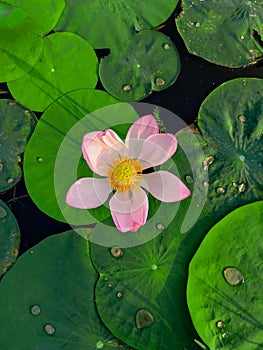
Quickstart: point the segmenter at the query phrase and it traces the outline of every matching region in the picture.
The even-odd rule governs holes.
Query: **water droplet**
[[[136,68],[140,68],[142,66],[140,64],[136,64]]]
[[[220,194],[224,194],[226,191],[224,187],[218,187],[216,190],[217,193]]]
[[[102,349],[104,346],[103,342],[99,341],[96,343],[96,348],[98,349]]]
[[[214,162],[214,158],[213,156],[209,156],[205,158],[202,163],[203,167],[203,168],[206,172],[208,170],[210,165]]]
[[[7,213],[5,209],[1,207],[0,208],[0,219],[4,219],[2,218],[6,217]]]
[[[103,278],[104,281],[108,281],[108,277],[106,276],[104,277]]]
[[[238,187],[239,192],[242,193],[246,191],[246,185],[243,183],[241,183]]]
[[[224,322],[220,320],[220,321],[217,322],[216,325],[218,328],[225,328],[225,323]]]
[[[152,314],[148,311],[144,309],[140,309],[136,314],[136,327],[139,329],[141,329],[149,327],[154,323],[154,318]]]
[[[232,186],[236,188],[238,187],[238,184],[235,182],[234,183],[233,181]]]
[[[108,286],[110,289],[112,287],[112,283],[109,283]]]
[[[46,324],[44,327],[45,332],[49,335],[53,335],[55,334],[55,330],[54,326],[53,326],[50,324]]]
[[[31,249],[30,254],[34,254],[34,251],[32,250]]]
[[[222,336],[222,338],[226,339],[228,336],[228,334],[227,333],[223,333]]]
[[[198,22],[196,22],[195,25],[196,28],[199,28],[200,27],[200,23]]]
[[[170,49],[170,45],[167,43],[166,42],[163,46],[164,51],[165,50],[169,50]]]
[[[14,181],[13,178],[9,178],[8,180],[7,178],[7,183],[10,184]]]
[[[122,90],[125,92],[127,92],[131,90],[131,86],[127,84],[125,84],[124,86],[123,84]]]
[[[245,36],[243,35],[241,35],[240,38],[242,40],[244,40]]]
[[[240,161],[244,162],[245,160],[245,156],[244,155],[240,155],[239,157]]]
[[[112,247],[110,250],[112,256],[118,258],[123,256],[123,250],[121,248],[117,247]]]
[[[14,101],[9,101],[8,104],[10,106],[15,105],[17,103]]]
[[[161,78],[159,78],[159,77],[155,79],[155,85],[158,87],[164,86],[165,85],[165,81]]]
[[[51,72],[54,73],[55,71],[55,69],[53,68],[51,68]]]
[[[154,265],[151,265],[151,269],[154,271],[158,269],[158,266],[156,264],[152,264]]]
[[[40,164],[41,163],[45,160],[41,157],[38,157],[37,160]]]
[[[206,181],[202,184],[206,187],[210,186],[208,185],[210,184]]]
[[[244,283],[244,277],[243,275],[237,268],[233,267],[228,267],[224,269],[224,277],[228,284],[229,284],[233,286],[238,286]]]
[[[238,118],[240,122],[244,123],[246,121],[246,117],[244,115],[240,115]]]
[[[164,230],[165,229],[165,225],[161,223],[157,223],[156,226],[157,229],[160,230]]]
[[[193,176],[187,175],[186,174],[185,179],[188,184],[192,184],[194,181],[192,177]]]
[[[26,109],[27,110],[24,110],[25,115],[26,114],[30,114],[30,111]]]
[[[117,298],[121,298],[123,295],[123,293],[119,291],[116,293]]]
[[[3,170],[3,164],[1,160],[0,162],[0,172],[4,171]]]
[[[35,316],[39,315],[41,313],[41,309],[40,309],[39,305],[33,305],[30,310],[31,314]]]

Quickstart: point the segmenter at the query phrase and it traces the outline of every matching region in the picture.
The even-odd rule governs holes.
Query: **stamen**
[[[142,179],[142,168],[138,161],[127,157],[120,159],[116,159],[113,163],[113,168],[109,170],[108,176],[110,185],[113,189],[117,191],[124,192],[135,188],[139,186]]]

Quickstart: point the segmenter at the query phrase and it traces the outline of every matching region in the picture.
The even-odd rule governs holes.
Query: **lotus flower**
[[[156,120],[152,115],[145,115],[137,120],[128,131],[125,142],[124,143],[113,130],[109,129],[105,131],[96,131],[85,134],[83,138],[82,147],[83,156],[92,171],[102,177],[81,178],[72,185],[68,191],[66,198],[66,203],[74,208],[89,209],[98,207],[106,202],[111,192],[115,192],[109,200],[109,206],[113,220],[118,230],[122,232],[135,231],[146,223],[148,212],[148,198],[145,190],[149,192],[157,199],[164,202],[174,202],[182,200],[190,195],[190,191],[178,177],[167,171],[157,171],[145,174],[143,170],[163,164],[175,153],[177,146],[177,141],[174,135],[167,133],[160,133]]]

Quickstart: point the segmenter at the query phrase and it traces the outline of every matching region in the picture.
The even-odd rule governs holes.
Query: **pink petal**
[[[163,164],[174,154],[177,148],[177,142],[176,137],[172,134],[166,133],[161,134],[153,135],[144,140],[141,151],[138,157],[138,159],[143,169]]]
[[[161,201],[166,202],[175,202],[180,201],[190,196],[190,191],[178,177],[169,172],[165,171],[160,171],[148,174],[145,174],[142,183],[141,181],[141,186],[147,190],[156,198]]]
[[[137,158],[137,157],[140,152],[143,141],[144,140],[150,136],[159,133],[159,130],[158,125],[155,119],[152,115],[146,115],[142,117],[141,117],[134,123],[133,124],[128,131],[125,142],[126,147],[129,149],[129,156],[132,158]]]
[[[82,147],[83,156],[92,171],[94,172],[97,160],[103,150],[113,148],[120,151],[125,148],[124,144],[117,134],[111,129],[107,129],[105,132],[100,131],[96,131],[85,134],[83,138]]]
[[[148,199],[146,193],[139,187],[131,191],[123,193],[121,192],[116,192],[109,202],[109,204],[113,220],[118,230],[122,232],[127,232],[129,231],[136,232],[140,226],[144,225],[146,221],[148,213]]]
[[[113,168],[113,164],[115,160],[120,160],[124,155],[125,154],[121,154],[117,151],[112,148],[108,149],[106,149],[103,151],[101,153],[97,158],[96,164],[94,167],[94,172],[102,176],[108,176],[109,172],[110,169]]]
[[[108,179],[88,178],[82,178],[77,181],[72,185],[67,193],[66,198],[66,203],[71,206],[76,208],[83,209],[88,209],[95,208],[103,204],[107,199],[112,190],[109,184]]]

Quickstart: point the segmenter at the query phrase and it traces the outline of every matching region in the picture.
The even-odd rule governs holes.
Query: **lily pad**
[[[138,349],[152,350],[163,349],[182,349],[191,344],[195,336],[195,332],[190,319],[184,294],[187,275],[178,263],[177,252],[183,237],[180,231],[181,222],[177,215],[172,226],[151,241],[132,248],[124,248],[114,247],[106,248],[95,244],[91,245],[91,254],[93,263],[100,273],[100,278],[96,286],[96,298],[98,311],[102,320],[113,333],[123,341]],[[158,228],[163,223],[156,223]],[[134,235],[141,235],[140,230]]]
[[[79,89],[71,92],[59,99],[46,110],[39,121],[35,131],[29,143],[25,153],[24,165],[25,179],[27,189],[32,199],[40,209],[48,215],[60,221],[63,221],[78,225],[82,225],[96,222],[97,220],[89,211],[78,209],[71,207],[65,203],[66,194],[71,185],[79,178],[83,177],[92,176],[92,173],[83,159],[81,149],[82,139],[85,133],[97,130],[104,130],[115,125],[134,122],[139,116],[130,105],[125,103],[118,103],[118,101],[106,93],[101,91],[90,89]],[[104,213],[103,206],[99,216],[100,220],[106,219],[109,215],[107,209]],[[34,180],[41,174],[41,181]]]
[[[219,219],[237,207],[263,198],[263,102],[261,94],[263,87],[263,79],[249,78],[238,78],[223,84],[213,91],[204,101],[199,111],[198,124],[201,134],[199,143],[192,142],[193,135],[184,132],[177,134],[179,142],[189,149],[189,154],[194,154],[202,146],[204,154],[202,158],[195,156],[191,157],[192,168],[199,183],[208,188],[207,199],[205,208],[213,217]]]
[[[263,16],[262,2],[255,0],[240,1],[236,0],[224,0],[220,1],[208,0],[198,0],[193,2],[192,0],[184,0],[182,3],[182,12],[176,22],[178,30],[182,37],[190,53],[200,56],[211,62],[224,66],[235,67],[240,67],[256,61],[263,56],[263,48],[261,38],[263,34],[262,26]]]
[[[27,0],[8,0],[8,3],[19,7],[31,15],[34,20],[38,24],[41,29],[43,33],[47,33],[51,31],[54,27],[58,21],[61,14],[65,6],[65,0],[33,0],[35,1]]]
[[[252,350],[263,348],[263,307],[262,280],[263,272],[262,257],[263,247],[262,240],[263,218],[263,202],[259,201],[242,207],[232,212],[224,218],[209,231],[190,264],[187,292],[187,298],[191,316],[198,333],[211,350],[225,349]]]
[[[104,87],[109,93],[118,98],[125,101],[131,101],[140,100],[146,97],[153,91],[160,91],[165,89],[174,83],[179,73],[180,67],[180,60],[179,55],[173,43],[170,38],[159,32],[153,31],[145,31],[140,33],[135,34],[130,40],[126,42],[116,51],[112,50],[110,55],[102,59],[99,72],[102,83]]]
[[[1,326],[0,345],[2,349],[16,349],[18,343],[21,350],[32,349],[47,349],[51,350],[66,349],[84,350],[89,349],[112,349],[119,344],[102,323],[97,314],[94,299],[94,286],[97,278],[97,274],[90,261],[88,241],[70,231],[46,239],[19,258],[17,262],[3,279],[0,285]]]
[[[27,109],[26,109],[18,103],[12,100],[2,99],[0,102],[0,192],[7,190],[15,185],[20,179],[22,175],[21,166],[21,159],[20,155],[24,152],[27,142],[33,131],[37,120],[34,114]]]
[[[89,41],[95,48],[110,48],[118,46],[123,42],[130,38],[135,32],[153,28],[164,22],[170,16],[179,1],[169,0],[164,1],[160,0],[146,0],[142,1],[136,0],[113,0],[109,1],[99,0],[79,0],[76,4],[76,0],[66,0],[66,5],[59,22],[55,29],[59,31],[70,31],[78,34]],[[100,30],[105,27],[106,23],[109,30]]]
[[[7,271],[17,258],[19,248],[20,240],[20,231],[16,220],[12,213],[8,207],[4,202],[0,200],[0,277]]]
[[[10,80],[19,78],[31,69],[36,62],[40,55],[43,47],[43,42],[40,29],[30,16],[20,8],[8,4],[4,2],[0,1],[0,65],[1,69],[0,74],[0,82],[5,82]]]
[[[81,88],[95,88],[98,78],[97,72],[98,66],[98,60],[94,50],[89,43],[80,37],[72,33],[54,33],[44,38],[44,47],[42,55],[33,69],[26,75],[21,78],[8,83],[8,86],[14,98],[18,100],[29,108],[36,111],[43,111],[49,105],[64,94],[69,91]]]

